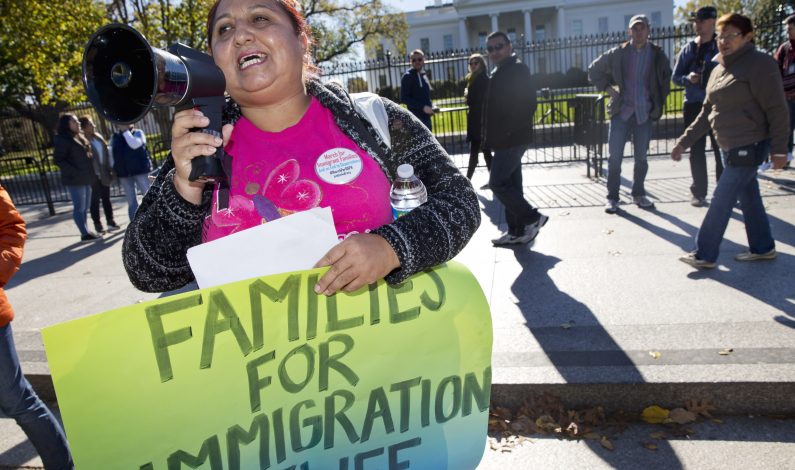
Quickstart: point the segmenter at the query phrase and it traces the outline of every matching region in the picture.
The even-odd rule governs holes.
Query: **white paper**
[[[186,255],[200,289],[256,277],[300,270],[311,269],[317,261],[339,242],[336,232],[330,208],[316,208],[309,210],[295,213],[189,249]]]

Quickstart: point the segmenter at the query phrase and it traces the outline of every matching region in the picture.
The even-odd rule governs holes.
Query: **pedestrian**
[[[409,111],[413,114],[430,130],[432,130],[432,124],[431,117],[434,113],[430,92],[431,88],[430,83],[424,70],[425,56],[422,50],[418,49],[411,52],[410,58],[411,66],[403,75],[401,79],[401,83],[400,98],[402,103],[406,104]]]
[[[488,85],[483,112],[483,147],[494,151],[488,185],[496,197],[503,205],[508,230],[491,242],[496,246],[528,243],[534,240],[549,218],[528,203],[523,194],[522,177],[522,157],[533,140],[533,119],[537,104],[536,94],[528,67],[513,53],[512,44],[505,32],[497,31],[487,36],[487,50],[490,62],[494,65]]]
[[[705,96],[705,90],[712,70],[718,64],[712,60],[718,53],[715,30],[715,22],[717,18],[717,10],[711,6],[704,6],[691,15],[697,36],[682,48],[677,58],[672,80],[676,85],[684,86],[685,92],[683,108],[684,128],[688,127],[700,113]],[[693,181],[690,188],[692,196],[691,205],[702,208],[706,203],[708,176],[705,148],[707,136],[709,136],[715,161],[716,182],[720,178],[723,168],[718,145],[711,131],[691,145],[689,162]]]
[[[127,199],[129,220],[133,219],[138,207],[136,188],[144,195],[150,186],[148,175],[152,168],[148,150],[146,144],[146,137],[144,132],[131,124],[117,126],[117,132],[111,137],[111,146],[114,172],[119,179]]]
[[[107,225],[109,231],[115,231],[121,229],[114,220],[113,209],[110,197],[110,186],[113,180],[113,164],[107,142],[101,134],[97,132],[93,121],[90,116],[83,116],[78,119],[82,130],[91,145],[93,156],[92,160],[94,172],[94,177],[92,181],[92,193],[90,205],[90,212],[96,232],[100,234],[105,233],[100,217],[99,204],[101,200]]]
[[[47,406],[37,395],[23,373],[15,347],[11,324],[15,314],[3,288],[19,268],[22,259],[26,235],[25,222],[15,207],[6,190],[0,185],[0,410],[5,415],[14,419],[23,430],[41,458],[46,470],[74,469],[70,451],[61,425]]]
[[[790,128],[787,147],[787,163],[785,167],[789,166],[790,162],[793,158],[793,132],[795,129],[795,14],[787,17],[783,22],[786,26],[788,39],[779,46],[774,56],[778,63],[782,78],[783,85],[788,107],[790,122]]]
[[[312,36],[297,0],[216,0],[208,15],[208,43],[213,59],[223,72],[230,101],[222,139],[189,130],[208,126],[208,121],[198,109],[176,112],[172,129],[171,156],[164,164],[127,231],[122,251],[125,267],[133,284],[141,290],[160,291],[180,288],[194,279],[185,254],[190,247],[314,207],[329,207],[334,215],[335,230],[342,241],[319,260],[316,267],[330,266],[313,287],[315,293],[330,295],[339,291],[351,292],[381,279],[396,285],[416,273],[449,260],[462,250],[481,222],[476,192],[428,129],[401,106],[375,95],[369,104],[385,119],[364,120],[348,92],[336,83],[321,83],[311,56]],[[427,202],[394,220],[388,192],[399,165],[409,163],[427,188]],[[223,143],[232,160],[228,186],[189,180],[192,157],[211,154]],[[337,171],[330,163],[343,159],[350,171]],[[267,17],[267,24],[251,20]]]
[[[69,193],[73,206],[73,219],[81,235],[81,241],[99,240],[100,236],[89,231],[87,225],[87,216],[91,198],[91,186],[94,176],[91,145],[81,132],[78,119],[74,114],[66,113],[59,118],[57,133],[54,139],[54,163],[60,167],[61,181]]]
[[[739,261],[771,260],[776,257],[775,243],[760,193],[757,177],[757,168],[772,147],[772,162],[775,168],[782,168],[786,161],[787,134],[790,128],[781,76],[777,69],[776,61],[766,53],[757,50],[753,42],[754,33],[751,19],[735,12],[721,16],[717,21],[719,54],[716,58],[718,63],[710,78],[702,111],[679,139],[671,154],[672,160],[679,161],[684,151],[712,128],[721,150],[724,166],[724,171],[715,190],[712,201],[695,239],[695,251],[680,257],[680,260],[698,269],[710,269],[715,267],[721,241],[737,201],[739,200],[750,249],[734,257]]]
[[[626,140],[632,134],[634,151],[634,168],[632,192],[633,202],[643,209],[654,209],[654,204],[647,196],[644,183],[648,169],[647,153],[652,130],[652,122],[660,118],[670,89],[671,70],[668,58],[660,47],[649,41],[650,23],[647,16],[640,14],[631,17],[628,26],[629,41],[602,54],[589,66],[588,73],[590,80],[598,90],[607,92],[610,97],[608,108],[610,119],[608,142],[609,147],[606,212],[613,215],[618,211],[621,168]]]
[[[470,181],[478,162],[478,154],[482,151],[487,168],[491,169],[492,154],[490,150],[482,148],[482,112],[489,79],[486,63],[481,54],[475,53],[468,58],[468,66],[470,71],[466,76],[465,100],[468,108],[467,119],[467,140],[470,145],[470,155],[467,176]],[[489,184],[485,184],[481,189],[487,189]]]

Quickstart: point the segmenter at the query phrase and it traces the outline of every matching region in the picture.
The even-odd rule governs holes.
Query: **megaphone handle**
[[[222,111],[224,103],[224,99],[221,95],[220,97],[208,97],[194,98],[181,109],[193,108],[201,110],[204,115],[209,119],[209,125],[205,128],[197,128],[191,129],[191,132],[201,132],[210,134],[217,137],[222,137],[221,131],[222,123]],[[200,178],[204,178],[209,182],[218,182],[224,180],[226,176],[223,170],[222,163],[224,152],[223,146],[217,148],[216,153],[212,156],[201,156],[195,157],[192,161],[191,172],[189,176],[189,181],[194,181]]]

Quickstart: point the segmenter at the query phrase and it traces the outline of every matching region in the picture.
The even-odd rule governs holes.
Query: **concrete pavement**
[[[708,398],[720,413],[795,413],[795,346],[795,204],[795,171],[767,172],[759,179],[777,245],[777,261],[739,264],[732,255],[745,249],[745,236],[739,210],[731,221],[723,244],[718,269],[698,273],[675,258],[692,247],[692,239],[707,209],[690,207],[688,162],[674,163],[666,159],[652,159],[646,189],[658,205],[652,212],[627,204],[630,181],[624,181],[622,211],[614,216],[603,213],[604,184],[585,178],[585,164],[528,166],[524,170],[526,196],[552,218],[531,247],[496,248],[488,241],[505,228],[501,208],[489,191],[477,191],[484,211],[482,227],[457,259],[467,265],[478,279],[490,303],[494,323],[493,400],[504,405],[517,405],[529,393],[552,391],[570,407],[602,405],[610,409],[639,410],[651,403],[674,408],[690,398]],[[43,207],[19,207],[28,222],[29,239],[22,268],[6,289],[19,315],[12,325],[24,370],[44,396],[48,396],[48,373],[38,331],[44,326],[158,297],[136,291],[128,282],[120,261],[121,232],[106,237],[99,243],[81,244],[71,219],[69,204],[63,204],[51,218]],[[37,464],[35,453],[9,419],[0,419],[0,468]],[[605,462],[594,449],[583,452],[579,462],[590,469]],[[766,444],[764,455],[780,451],[795,456],[792,442]],[[123,200],[114,200],[117,222],[126,222]],[[487,179],[485,172],[478,172],[472,184],[479,188]],[[500,458],[501,465],[483,468],[522,468]],[[624,161],[624,176],[631,175],[631,161]],[[495,456],[488,454],[483,465],[493,463]]]

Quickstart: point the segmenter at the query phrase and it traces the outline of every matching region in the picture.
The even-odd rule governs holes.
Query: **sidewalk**
[[[622,212],[613,216],[603,213],[605,185],[585,178],[585,164],[530,166],[524,168],[525,195],[551,218],[532,247],[494,248],[490,242],[504,227],[501,208],[490,191],[477,191],[484,212],[481,227],[457,260],[466,264],[478,279],[490,303],[494,322],[493,401],[510,407],[519,404],[527,394],[548,391],[560,396],[569,407],[601,405],[609,409],[639,410],[651,404],[674,408],[690,398],[709,398],[719,413],[795,413],[795,281],[795,171],[767,172],[759,180],[777,243],[777,261],[745,264],[734,261],[732,255],[745,249],[745,235],[738,210],[730,223],[721,251],[718,269],[699,273],[676,259],[692,247],[693,237],[707,209],[689,206],[689,165],[662,159],[652,159],[646,189],[657,203],[656,211],[646,211],[629,204],[628,181],[624,180]],[[13,327],[24,370],[44,396],[53,395],[46,389],[49,377],[39,331],[44,326],[159,297],[134,290],[127,279],[120,258],[122,233],[114,234],[97,243],[82,244],[72,223],[69,204],[60,204],[56,216],[47,217],[45,207],[19,207],[28,222],[29,239],[22,268],[6,289],[17,314]],[[9,419],[0,419],[0,468],[38,464],[30,445]],[[126,225],[126,208],[120,198],[113,201],[118,222]],[[606,465],[596,453],[583,453],[597,460],[579,460],[587,468]],[[473,184],[477,189],[486,182],[486,172],[476,172]],[[626,160],[623,175],[631,178],[632,162]]]

